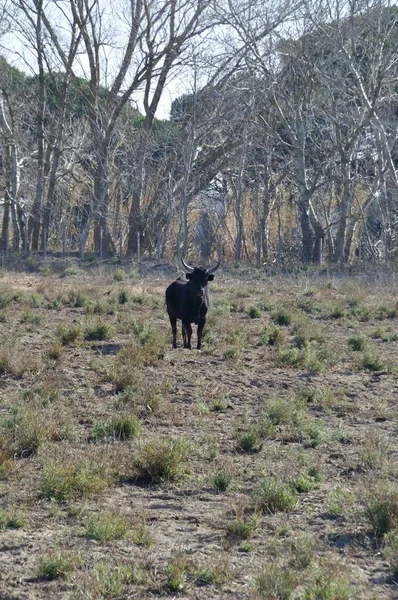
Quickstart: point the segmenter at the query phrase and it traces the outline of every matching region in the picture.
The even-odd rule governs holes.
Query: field
[[[311,600],[388,599],[398,598],[398,348],[398,280],[394,277],[270,276],[261,272],[220,269],[210,287],[212,303],[202,351],[181,349],[171,350],[171,332],[164,305],[164,288],[178,273],[174,270],[114,266],[35,273],[0,272],[0,548],[1,553],[0,596],[2,600],[135,598]]]

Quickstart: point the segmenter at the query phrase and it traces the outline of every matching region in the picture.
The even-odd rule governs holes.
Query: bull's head
[[[197,297],[204,298],[205,294],[205,289],[207,285],[208,281],[213,281],[214,277],[214,273],[219,267],[221,263],[220,248],[219,249],[219,253],[218,260],[217,264],[207,269],[204,267],[193,267],[186,263],[183,257],[181,257],[181,261],[183,265],[187,272],[185,277],[190,280],[194,285],[195,290],[195,294]]]

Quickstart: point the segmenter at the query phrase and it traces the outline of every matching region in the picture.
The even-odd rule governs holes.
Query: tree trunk
[[[36,33],[37,53],[39,72],[38,80],[39,82],[38,105],[36,120],[37,165],[36,186],[35,194],[29,226],[29,233],[31,237],[31,248],[36,252],[39,248],[39,243],[41,223],[41,214],[44,185],[44,127],[45,105],[45,84],[44,79],[42,27],[42,4],[40,1],[37,13]]]
[[[3,251],[8,251],[9,247],[9,234],[10,212],[10,203],[9,196],[7,190],[5,191],[4,206],[4,211],[3,218],[1,235],[0,242],[0,249]]]
[[[314,237],[313,232],[311,226],[309,213],[304,207],[300,206],[300,219],[302,234],[302,253],[301,257],[303,262],[307,264],[311,262],[313,257]]]

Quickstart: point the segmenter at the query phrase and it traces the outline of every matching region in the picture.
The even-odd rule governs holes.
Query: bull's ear
[[[186,278],[190,280],[191,278],[192,280],[192,273],[186,273]]]
[[[210,274],[209,276],[208,274],[208,279],[209,281],[213,281],[214,279],[214,274]]]

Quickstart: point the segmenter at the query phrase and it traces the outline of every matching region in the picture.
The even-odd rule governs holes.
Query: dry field
[[[70,268],[61,273],[25,274],[3,271],[0,278],[0,596],[1,600],[136,598],[309,600],[398,599],[398,283],[396,278],[273,277],[234,270],[218,272],[210,287],[212,304],[202,352],[171,348],[171,333],[164,305],[164,289],[177,272],[103,267],[87,272]]]

